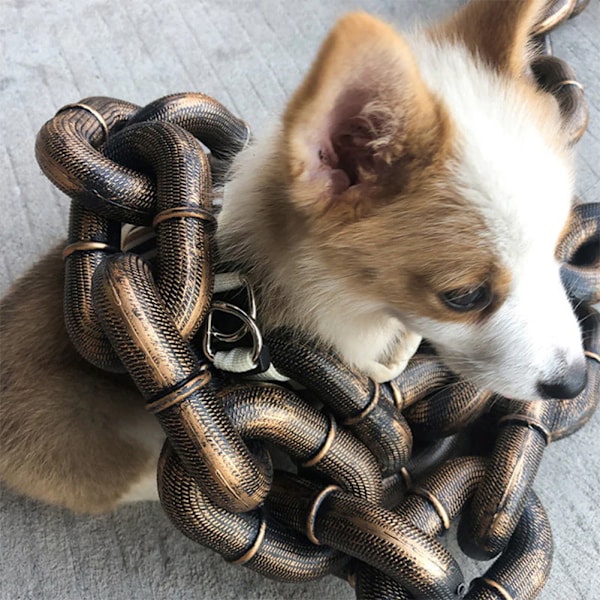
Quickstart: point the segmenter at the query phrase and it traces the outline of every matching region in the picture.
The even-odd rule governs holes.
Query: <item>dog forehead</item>
[[[568,168],[544,147],[534,143],[526,144],[521,138],[513,139],[504,133],[488,139],[499,150],[490,152],[486,146],[472,139],[464,145],[464,153],[457,167],[456,179],[463,195],[482,215],[489,230],[489,239],[510,264],[529,256],[552,258],[560,236],[568,220],[573,192]]]
[[[568,219],[573,192],[573,168],[571,155],[560,142],[560,124],[555,105],[551,100],[527,91],[529,87],[489,68],[475,58],[461,44],[449,43],[443,46],[428,39],[416,37],[413,43],[421,73],[427,85],[443,102],[454,125],[454,159],[451,169],[457,192],[482,214],[490,233],[490,239],[511,266],[526,254],[551,254]]]

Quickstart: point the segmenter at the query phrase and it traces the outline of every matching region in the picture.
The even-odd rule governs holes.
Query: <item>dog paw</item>
[[[397,346],[390,362],[385,364],[375,361],[370,361],[365,365],[364,370],[370,378],[379,383],[387,382],[399,376],[404,370],[421,343],[422,337],[416,333],[410,332],[406,332],[402,337],[401,341]]]

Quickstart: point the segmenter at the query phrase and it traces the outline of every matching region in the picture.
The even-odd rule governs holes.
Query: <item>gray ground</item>
[[[256,133],[275,116],[309,64],[317,45],[337,15],[351,8],[362,7],[404,27],[416,19],[444,14],[456,1],[379,0],[286,2],[282,0],[225,0],[209,2],[205,0],[93,0],[65,1],[0,0],[0,128],[1,136],[0,237],[2,241],[0,293],[66,230],[68,201],[43,178],[33,156],[34,134],[60,106],[90,95],[109,95],[142,104],[175,91],[203,91],[216,97],[250,122]],[[306,585],[283,585],[267,581],[247,569],[230,566],[213,553],[193,544],[171,527],[157,504],[130,506],[105,517],[83,518],[18,497],[0,488],[0,599],[215,599],[350,599],[354,595],[347,585],[333,578]],[[548,448],[536,486],[553,522],[556,548],[552,577],[542,596],[543,600],[594,600],[600,596],[600,515],[598,511],[600,424],[598,414],[580,434]],[[585,199],[598,201],[600,144],[600,3],[593,0],[586,13],[554,34],[556,54],[572,62],[584,84],[592,112],[589,130],[579,146],[578,190]]]

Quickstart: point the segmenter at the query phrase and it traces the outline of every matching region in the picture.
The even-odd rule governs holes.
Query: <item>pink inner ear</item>
[[[339,158],[339,167],[347,173],[351,186],[360,182],[363,175],[374,170],[374,151],[371,144],[376,137],[376,133],[369,122],[364,118],[359,116],[353,118],[346,122],[333,138],[333,144]]]
[[[331,182],[332,194],[340,194],[352,186],[362,182],[365,176],[375,171],[375,153],[372,142],[377,139],[377,124],[361,114],[368,100],[366,91],[353,90],[348,92],[339,100],[329,116],[329,124],[318,150],[320,169],[324,169]]]
[[[325,175],[329,178],[331,186],[331,191],[334,196],[342,193],[348,189],[352,184],[347,172],[342,168],[338,168],[340,164],[340,159],[330,142],[319,147],[319,158],[321,169],[325,168]]]

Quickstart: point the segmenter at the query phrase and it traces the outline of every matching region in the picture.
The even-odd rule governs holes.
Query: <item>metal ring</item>
[[[551,92],[551,93],[555,93],[561,88],[567,86],[574,86],[578,88],[584,93],[585,91],[584,86],[579,82],[575,80],[565,80],[558,82],[553,88]]]
[[[264,511],[261,511],[261,524],[256,538],[250,548],[239,558],[227,561],[231,564],[242,565],[250,561],[260,549],[265,537],[267,526],[266,517]]]
[[[429,501],[434,508],[441,520],[445,530],[449,529],[451,525],[451,521],[448,513],[446,509],[436,496],[435,496],[427,489],[418,486],[411,489],[411,493],[424,498]]]
[[[166,394],[157,399],[149,401],[144,408],[154,414],[161,412],[175,404],[181,403],[197,390],[203,387],[210,382],[212,377],[211,373],[208,369],[207,365],[202,365],[202,372],[185,382],[181,384],[175,389],[170,391]]]
[[[392,391],[393,402],[398,412],[402,412],[404,407],[405,399],[400,388],[398,384],[394,379],[388,382],[390,387]]]
[[[252,138],[251,129],[249,125],[245,120],[241,119],[240,118],[241,124],[242,122],[244,126],[247,134],[242,146],[240,150],[240,152],[246,149],[250,144],[252,140]]]
[[[246,276],[242,274],[240,278],[244,284],[248,297],[248,301],[249,305],[248,312],[252,319],[257,319],[257,309],[256,296],[253,287]]]
[[[373,396],[370,401],[367,405],[360,413],[355,416],[347,418],[342,421],[342,425],[346,426],[350,426],[355,425],[359,423],[364,420],[369,413],[376,407],[379,401],[380,395],[380,387],[377,382],[373,381],[375,387],[374,391]]]
[[[570,0],[556,11],[554,14],[546,15],[540,22],[536,24],[532,32],[532,35],[540,35],[549,32],[568,19],[573,11],[576,4],[576,0]]]
[[[94,251],[103,251],[109,253],[114,253],[118,251],[118,249],[110,245],[103,242],[98,242],[90,240],[87,241],[81,240],[66,246],[61,254],[64,261],[67,258],[72,254],[77,252]]]
[[[86,111],[93,115],[97,120],[101,126],[103,130],[104,136],[104,143],[108,142],[109,134],[109,129],[105,119],[97,110],[90,106],[86,104],[82,103],[71,103],[64,106],[57,111],[56,115],[69,109],[78,108]]]
[[[335,419],[332,414],[329,414],[329,429],[325,440],[322,446],[313,457],[301,464],[301,466],[305,468],[312,467],[319,463],[329,451],[335,439],[337,431],[337,427]]]
[[[410,472],[405,466],[400,469],[400,473],[407,489],[407,490],[411,490],[414,482],[412,476]]]
[[[176,218],[184,218],[188,217],[195,218],[206,221],[213,225],[216,224],[216,217],[208,210],[197,207],[189,207],[184,206],[180,207],[175,207],[166,209],[158,213],[154,218],[152,223],[152,227],[155,227],[164,221]]]
[[[477,578],[477,579],[473,581],[480,581],[500,594],[504,600],[514,600],[513,596],[501,585],[495,581],[486,577]]]
[[[213,362],[215,355],[210,341],[214,334],[212,330],[212,315],[218,311],[233,315],[239,318],[244,324],[253,339],[253,349],[251,359],[254,364],[258,364],[258,360],[263,348],[263,340],[262,335],[255,321],[244,311],[235,305],[221,301],[214,301],[208,312],[203,346],[205,355]]]
[[[540,421],[531,417],[519,414],[508,414],[499,419],[498,425],[511,424],[525,425],[531,429],[533,429],[540,433],[544,439],[547,446],[552,442],[552,435],[548,428]]]
[[[587,351],[584,351],[585,356],[592,359],[599,363],[600,363],[600,354],[591,351],[585,350]]]
[[[246,312],[251,319],[255,321],[257,317],[257,305],[254,290],[247,277],[240,274],[240,279],[246,291],[248,302],[248,310]],[[248,332],[246,325],[242,324],[242,326],[236,331],[230,334],[226,334],[215,330],[212,331],[212,335],[218,340],[225,343],[234,343],[242,339]]]
[[[342,489],[336,485],[329,485],[319,492],[314,501],[309,511],[306,522],[306,534],[309,540],[316,545],[320,545],[319,540],[315,537],[314,529],[317,513],[322,503],[328,495],[334,491],[338,491]]]

